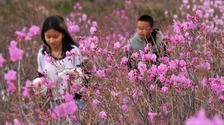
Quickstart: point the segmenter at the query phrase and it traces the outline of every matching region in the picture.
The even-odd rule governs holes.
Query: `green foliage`
[[[68,1],[65,1],[61,2],[57,2],[54,8],[58,11],[60,11],[64,14],[67,14],[73,10],[73,4],[70,4],[72,3]]]

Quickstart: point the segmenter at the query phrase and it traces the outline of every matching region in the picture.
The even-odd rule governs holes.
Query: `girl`
[[[57,102],[61,100],[66,93],[70,91],[69,82],[69,78],[73,77],[74,79],[74,75],[83,75],[80,66],[83,60],[80,51],[78,47],[78,43],[74,41],[68,32],[65,21],[64,21],[63,17],[59,16],[50,16],[44,21],[41,33],[41,37],[44,44],[43,48],[40,49],[38,53],[37,59],[38,67],[38,72],[39,78],[37,78],[33,81],[33,85],[37,87],[40,86],[40,93],[43,95],[52,95],[54,101],[52,102]],[[76,77],[76,80],[72,82],[75,84],[80,84],[82,80],[81,79]],[[41,80],[40,76],[46,79],[46,83],[45,80]],[[76,94],[76,98],[80,98],[80,95]]]

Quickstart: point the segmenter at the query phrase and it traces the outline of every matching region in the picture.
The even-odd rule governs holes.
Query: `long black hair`
[[[53,29],[63,34],[64,36],[62,40],[62,57],[65,57],[66,51],[69,51],[73,49],[72,45],[74,45],[78,47],[80,45],[75,41],[73,40],[69,33],[67,29],[66,22],[65,22],[63,17],[56,15],[54,16],[50,16],[46,18],[43,24],[41,33],[41,37],[44,44],[42,52],[44,54],[46,53],[44,52],[51,53],[51,48],[47,43],[45,39],[44,33],[50,29]]]

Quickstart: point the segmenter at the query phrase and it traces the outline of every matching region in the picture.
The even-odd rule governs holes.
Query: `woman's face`
[[[151,35],[150,34],[152,31],[153,30],[150,25],[149,22],[143,21],[138,21],[137,24],[137,32],[140,38],[143,39],[147,38]]]
[[[62,47],[62,40],[64,36],[62,33],[57,31],[53,29],[48,29],[50,30],[47,30],[44,34],[45,39],[47,43],[51,48],[52,50],[61,49]]]

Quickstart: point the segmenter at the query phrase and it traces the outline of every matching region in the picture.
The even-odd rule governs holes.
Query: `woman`
[[[40,86],[41,91],[38,91],[43,95],[52,95],[54,102],[58,102],[58,100],[63,99],[64,94],[67,92],[71,91],[70,89],[70,85],[71,81],[68,80],[77,75],[82,75],[82,72],[80,66],[83,60],[80,51],[78,47],[78,43],[74,41],[68,32],[66,24],[62,16],[50,16],[44,21],[41,34],[41,37],[44,44],[43,49],[42,47],[38,53],[37,59],[38,67],[38,72],[39,78],[37,78],[33,81],[33,85],[36,86]],[[73,81],[74,84],[80,84],[80,81],[74,80]],[[45,81],[40,79],[40,77],[46,78],[46,83]],[[76,98],[81,98],[79,97],[81,96],[76,94]],[[80,80],[80,78],[75,77],[75,78]]]

